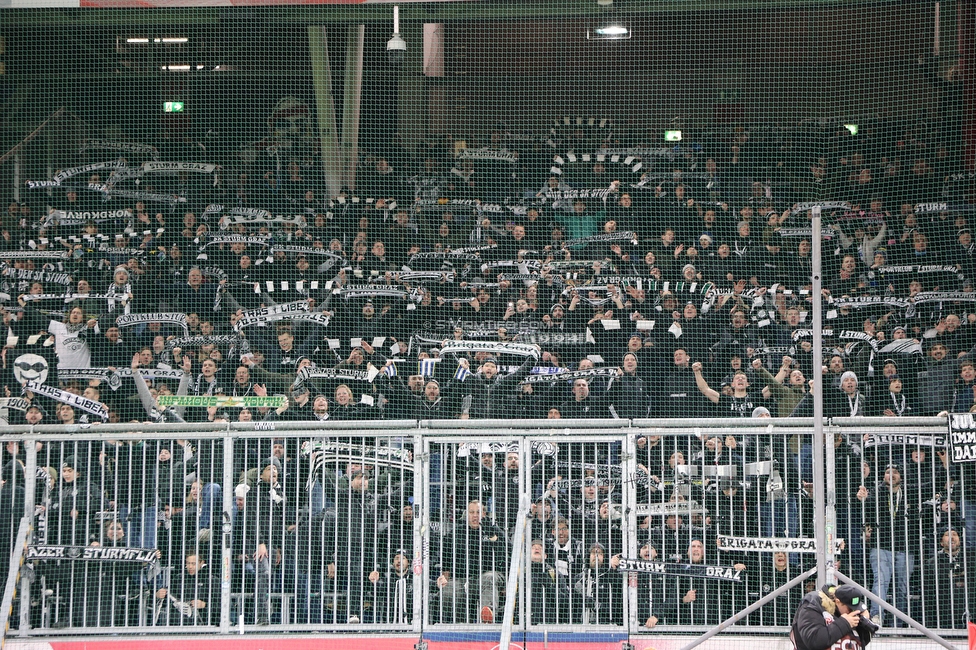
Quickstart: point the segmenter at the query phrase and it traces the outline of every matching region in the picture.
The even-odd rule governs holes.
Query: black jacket
[[[279,485],[275,489],[269,484],[259,480],[247,495],[244,512],[243,537],[243,554],[248,555],[254,554],[260,544],[264,544],[268,549],[279,548],[281,533],[284,527],[284,496]]]
[[[873,632],[866,624],[860,623],[856,630],[852,630],[849,623],[839,615],[834,615],[835,604],[832,599],[821,591],[808,593],[804,598],[794,617],[790,636],[796,650],[827,650],[834,647],[841,647],[837,642],[847,637],[855,642],[859,641],[862,648],[870,642]]]
[[[497,418],[504,419],[512,417],[512,404],[516,397],[521,391],[520,384],[530,373],[534,364],[538,361],[538,357],[529,355],[523,362],[516,371],[508,374],[498,374],[490,380],[475,372],[457,385],[452,384],[457,392],[462,395],[470,394],[474,397],[470,415],[474,418]]]
[[[872,526],[871,537],[866,543],[867,547],[906,552],[917,547],[920,535],[919,526],[919,506],[916,496],[903,483],[900,496],[896,493],[892,493],[886,484],[882,483],[870,492],[863,505],[863,520],[866,526]]]
[[[545,562],[530,562],[531,577],[531,615],[533,623],[546,623],[550,624],[570,622],[571,606],[572,599],[568,588],[566,579],[558,575],[553,566]]]
[[[176,572],[171,576],[167,590],[167,595],[163,600],[156,603],[159,612],[156,619],[157,624],[190,626],[197,625],[212,625],[219,621],[220,603],[220,576],[214,575],[205,565],[193,577],[185,571]],[[193,601],[202,601],[205,606],[199,609],[192,607]]]

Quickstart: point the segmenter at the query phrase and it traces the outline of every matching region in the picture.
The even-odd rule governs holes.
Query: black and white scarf
[[[126,282],[121,288],[114,281],[108,288],[105,293],[108,298],[108,305],[107,312],[111,313],[115,311],[118,302],[123,306],[123,313],[128,314],[130,309],[129,297],[132,293],[132,286],[130,282]]]
[[[25,391],[30,391],[36,394],[43,395],[59,402],[64,403],[99,417],[103,420],[108,420],[108,410],[102,403],[53,387],[42,384],[32,381],[27,381],[24,386]]]
[[[888,407],[898,416],[903,416],[907,408],[907,402],[904,394],[899,393],[897,394],[888,392],[892,402],[892,406]]]
[[[202,373],[198,375],[195,384],[195,391],[197,395],[213,395],[214,391],[218,385],[217,377],[215,374],[209,381]]]

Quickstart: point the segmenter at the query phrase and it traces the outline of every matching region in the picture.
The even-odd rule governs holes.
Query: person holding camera
[[[850,585],[835,586],[826,584],[821,590],[808,593],[803,599],[794,617],[790,635],[795,650],[857,650],[867,646],[877,628],[870,620],[866,600],[860,590]]]

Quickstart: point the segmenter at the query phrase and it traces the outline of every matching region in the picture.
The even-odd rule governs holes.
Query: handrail
[[[931,640],[950,650],[957,650],[957,647],[933,632],[907,614],[899,610],[871,591],[863,587],[859,584],[839,571],[835,571],[835,575],[839,582],[851,585],[859,589],[864,593],[869,595],[872,603],[877,604],[880,608],[885,610],[904,621],[919,632]]]
[[[732,616],[723,621],[718,625],[681,648],[681,650],[691,650],[724,630],[787,591],[791,589],[818,572],[815,566],[772,591],[768,594]]]
[[[503,420],[497,419],[475,420],[377,420],[269,421],[211,423],[139,423],[53,425],[49,424],[30,426],[0,425],[0,441],[19,440],[28,434],[42,439],[70,434],[73,440],[126,439],[139,439],[171,433],[187,439],[213,438],[227,433],[240,438],[276,436],[286,436],[291,432],[321,432],[326,435],[333,431],[392,432],[387,435],[413,435],[420,431],[429,436],[452,435],[459,431],[477,431],[485,435],[506,435],[513,431],[556,434],[572,430],[587,429],[596,435],[648,430],[661,434],[701,429],[741,430],[745,433],[772,433],[786,435],[811,432],[813,418],[742,418],[654,419],[640,418],[632,420],[618,419]],[[859,418],[833,418],[828,422],[850,431],[859,428],[926,428],[936,432],[945,431],[946,417]]]

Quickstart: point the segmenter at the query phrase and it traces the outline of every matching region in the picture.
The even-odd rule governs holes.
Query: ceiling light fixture
[[[189,41],[189,37],[156,37],[151,39],[147,37],[130,37],[125,39],[126,44],[147,44],[151,43],[156,44],[184,44]]]
[[[588,40],[626,40],[632,38],[632,32],[628,26],[619,22],[610,22],[608,23],[602,23],[591,29],[587,29],[586,36]]]
[[[393,10],[393,34],[387,43],[386,47],[388,60],[392,65],[397,66],[402,63],[406,56],[407,45],[400,33],[399,10],[398,5],[394,5]]]

